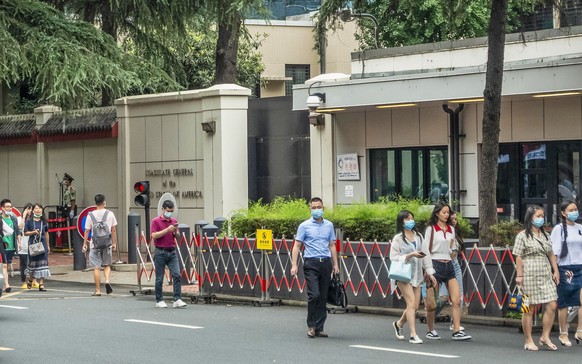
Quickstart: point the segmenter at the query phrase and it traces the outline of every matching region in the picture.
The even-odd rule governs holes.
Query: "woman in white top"
[[[428,248],[423,242],[422,236],[414,229],[415,225],[414,216],[409,210],[401,210],[397,216],[396,223],[396,229],[397,233],[392,240],[390,251],[390,260],[395,261],[404,260],[410,263],[412,267],[411,282],[404,282],[391,280],[392,291],[394,291],[397,285],[405,300],[406,304],[406,309],[398,321],[393,322],[396,337],[400,340],[404,340],[404,336],[402,332],[404,326],[408,321],[410,329],[410,337],[409,342],[415,344],[421,344],[424,342],[416,335],[415,322],[415,314],[420,302],[420,287],[424,280],[423,271],[423,267],[430,263],[430,258],[427,256],[428,252]],[[436,279],[430,274],[430,280],[436,285]]]
[[[450,222],[450,215],[451,209],[449,205],[438,201],[435,205],[425,233],[425,237],[429,250],[429,255],[431,258],[426,269],[429,274],[433,272],[438,284],[444,283],[447,287],[452,305],[452,310],[453,330],[452,339],[458,341],[471,339],[471,336],[460,329],[461,319],[461,302],[459,285],[456,278],[453,264],[451,259],[452,249],[455,242],[455,231]],[[428,331],[426,335],[428,339],[438,340],[442,339],[434,328],[435,322],[435,316],[434,305],[430,305],[434,308],[427,311],[427,317]],[[427,300],[434,300],[436,286],[429,287],[427,283]]]
[[[560,334],[559,339],[560,343],[564,346],[571,346],[572,344],[568,337],[567,323],[568,307],[579,306],[578,311],[578,322],[577,331],[575,335],[576,342],[579,343],[582,339],[582,306],[580,306],[582,299],[582,226],[576,222],[579,216],[578,208],[574,201],[565,201],[560,205],[561,215],[561,223],[555,226],[551,234],[552,248],[553,252],[556,256],[560,278],[557,288],[558,298],[557,302]]]

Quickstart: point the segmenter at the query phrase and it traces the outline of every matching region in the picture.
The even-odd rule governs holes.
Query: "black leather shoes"
[[[318,337],[327,338],[328,336],[327,332],[326,334],[322,329],[321,331],[317,331],[315,332],[315,336]]]

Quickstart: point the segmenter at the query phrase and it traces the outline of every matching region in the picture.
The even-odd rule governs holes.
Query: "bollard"
[[[188,248],[189,238],[191,236],[190,231],[191,230],[189,225],[180,223],[178,226],[180,235],[179,241],[177,238],[178,247],[180,251],[182,257],[190,257],[190,252]],[[180,271],[185,268],[189,275],[192,268],[192,263],[190,259],[186,259],[184,262],[180,260]],[[180,242],[183,236],[184,236],[186,240],[185,243],[180,245]]]
[[[213,222],[216,227],[217,225],[218,230],[217,235],[220,235],[222,231],[223,226],[227,219],[223,217],[216,217]]]
[[[210,224],[208,224],[203,227],[202,228],[202,236],[206,235],[209,239],[213,239],[215,235],[218,235],[219,229],[216,225]]]
[[[73,265],[74,270],[83,270],[87,268],[86,260],[86,256],[84,251],[83,253],[83,238],[76,232],[71,233],[73,248]],[[72,220],[73,226],[77,225],[77,216]]]
[[[128,264],[137,264],[137,251],[136,242],[139,241],[141,229],[141,215],[134,213],[130,213],[127,220],[128,222],[128,257]]]

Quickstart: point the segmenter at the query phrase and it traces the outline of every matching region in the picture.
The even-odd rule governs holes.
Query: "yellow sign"
[[[272,230],[270,230],[258,229],[256,233],[257,239],[256,241],[257,245],[257,249],[262,250],[272,250]]]

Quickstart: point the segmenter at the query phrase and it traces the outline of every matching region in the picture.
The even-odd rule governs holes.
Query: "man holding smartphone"
[[[154,240],[155,249],[154,264],[156,275],[155,286],[156,308],[167,308],[167,304],[163,300],[163,281],[166,265],[170,271],[173,283],[173,308],[184,308],[188,305],[181,300],[181,282],[179,264],[176,250],[177,248],[175,239],[179,237],[179,232],[177,220],[172,217],[174,209],[174,202],[167,200],[162,203],[162,214],[152,220],[151,229],[151,235]]]

